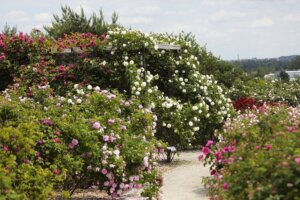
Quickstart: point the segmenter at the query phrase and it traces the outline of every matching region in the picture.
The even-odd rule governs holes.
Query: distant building
[[[288,74],[291,81],[296,80],[299,76],[300,78],[300,70],[296,71],[286,71],[287,75]]]
[[[300,77],[300,70],[296,71],[284,71],[289,75],[290,81],[294,81],[295,80],[299,77]],[[277,72],[272,73],[268,74],[267,74],[263,77],[266,79],[279,79],[279,74],[281,73],[277,71]]]
[[[278,77],[276,74],[272,73],[264,75],[264,79],[277,79]]]

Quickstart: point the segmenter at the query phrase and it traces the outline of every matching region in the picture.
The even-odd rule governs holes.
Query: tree
[[[79,14],[77,13],[68,6],[62,6],[61,9],[62,13],[61,17],[55,14],[53,16],[54,19],[51,26],[44,26],[44,28],[49,35],[55,38],[59,38],[64,36],[64,34],[76,33],[77,32],[85,33],[89,32],[91,33],[100,35],[106,32],[109,26],[117,26],[118,15],[114,12],[112,15],[112,23],[110,24],[104,20],[104,16],[102,10],[99,11],[99,16],[95,13],[92,14],[91,17],[87,17],[82,7]]]
[[[279,78],[283,81],[288,82],[290,78],[288,74],[284,71],[282,70],[279,75]]]
[[[293,70],[299,70],[300,68],[300,56],[297,56],[289,63],[288,68],[288,69]]]
[[[2,29],[2,33],[8,36],[11,36],[17,34],[17,26],[13,26],[13,27],[10,26],[6,23],[3,30]]]

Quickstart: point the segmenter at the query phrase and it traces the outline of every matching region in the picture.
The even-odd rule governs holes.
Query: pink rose
[[[265,144],[265,149],[268,150],[272,149],[272,145],[268,144]]]
[[[210,149],[207,147],[203,147],[202,149],[202,153],[207,156],[210,152]]]
[[[93,128],[96,129],[100,129],[101,126],[99,122],[95,122],[93,125]]]
[[[222,186],[223,189],[226,190],[229,188],[229,184],[228,183],[224,183]]]
[[[53,172],[53,174],[57,175],[58,173],[59,175],[59,170],[57,169],[56,168]]]
[[[61,132],[57,131],[56,130],[55,135],[60,135],[60,133]]]
[[[108,135],[104,135],[103,137],[103,141],[106,142],[108,142],[110,137]]]
[[[101,173],[105,175],[106,173],[107,175],[107,171],[104,167],[101,171]]]
[[[115,120],[113,119],[109,119],[108,122],[109,126],[110,125],[114,124]]]
[[[206,143],[206,147],[209,147],[215,143],[211,140],[208,140],[207,145]]]
[[[300,157],[296,157],[298,158],[295,158],[295,162],[298,164],[300,164]]]
[[[137,189],[141,189],[142,188],[142,184],[136,184],[135,187]]]
[[[3,151],[9,151],[9,148],[6,146],[4,146],[3,149]]]
[[[69,148],[73,149],[77,144],[78,146],[78,140],[77,139],[73,139],[71,143],[69,144]]]

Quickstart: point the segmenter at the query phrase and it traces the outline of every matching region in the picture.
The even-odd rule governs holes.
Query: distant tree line
[[[296,70],[300,69],[300,56],[288,56],[280,58],[264,59],[251,59],[239,60],[231,61],[231,63],[241,67],[243,69],[251,76],[254,77],[263,77],[264,75],[278,71],[292,70]]]

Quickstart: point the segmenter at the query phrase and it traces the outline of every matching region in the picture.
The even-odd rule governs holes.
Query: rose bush
[[[52,94],[53,90],[47,85],[32,90],[33,97],[29,97],[22,86],[16,86],[5,91],[1,97],[0,112],[0,154],[1,196],[22,199],[46,199],[53,194],[53,189],[60,191],[67,191],[71,194],[76,188],[86,188],[95,187],[106,190],[113,196],[119,196],[125,191],[132,188],[144,188],[144,195],[150,198],[157,196],[159,181],[159,175],[155,169],[158,159],[158,153],[164,145],[155,139],[154,132],[157,118],[150,108],[144,106],[135,98],[126,100],[119,94],[103,90],[98,87],[74,85],[65,97]]]
[[[211,199],[278,199],[299,199],[300,193],[300,148],[300,132],[299,128],[300,120],[300,107],[287,107],[282,105],[276,107],[266,106],[262,106],[257,109],[249,110],[232,119],[227,120],[224,126],[224,130],[217,133],[219,141],[215,146],[211,140],[202,148],[202,153],[199,157],[200,160],[205,159],[205,163],[211,165],[211,177],[203,179],[209,191]]]

